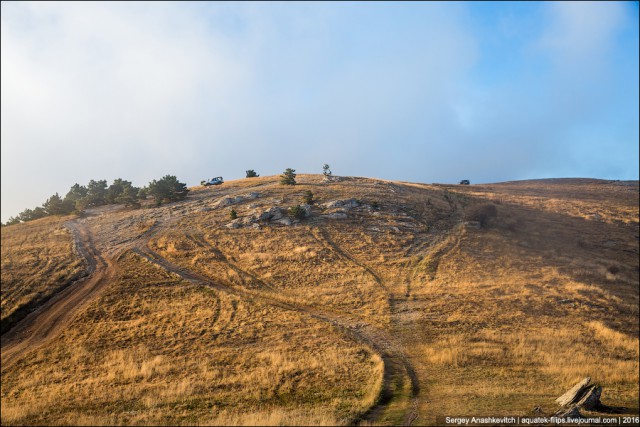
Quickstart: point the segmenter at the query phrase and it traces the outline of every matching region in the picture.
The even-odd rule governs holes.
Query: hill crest
[[[419,184],[347,176],[325,183],[321,175],[298,174],[296,186],[281,186],[277,176],[234,180],[215,187],[193,187],[185,201],[133,210],[112,206],[88,209],[85,217],[48,218],[7,227],[2,232],[2,308],[3,318],[33,300],[40,307],[3,335],[3,424],[88,422],[159,423],[269,423],[288,418],[303,424],[367,422],[435,424],[437,415],[470,413],[480,415],[526,413],[537,406],[552,414],[554,399],[581,377],[590,376],[605,385],[605,401],[630,408],[637,399],[638,335],[638,186],[586,179],[534,180],[476,185]],[[494,205],[497,215],[481,223],[470,216],[476,206]],[[289,216],[289,208],[303,204],[307,190],[314,194],[304,219]],[[28,325],[54,325],[30,332]]]

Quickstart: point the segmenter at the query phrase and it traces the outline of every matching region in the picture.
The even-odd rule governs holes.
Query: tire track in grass
[[[367,272],[368,274],[372,276],[375,282],[390,296],[392,294],[389,288],[384,284],[382,280],[371,268],[360,262],[348,252],[340,247],[330,236],[326,230],[320,227],[316,227],[311,232],[312,236],[321,244],[331,251],[335,252],[341,257],[351,262]]]
[[[374,351],[382,360],[384,365],[382,386],[376,404],[351,422],[352,425],[363,421],[368,422],[373,422],[383,416],[386,409],[393,403],[397,403],[397,399],[402,397],[405,381],[409,382],[411,402],[406,402],[404,411],[403,424],[410,425],[417,417],[416,397],[419,392],[419,386],[417,376],[413,367],[402,350],[399,344],[385,332],[342,313],[338,313],[328,310],[320,310],[314,307],[298,305],[281,299],[271,292],[261,292],[227,284],[222,284],[187,268],[174,264],[141,242],[132,250],[150,261],[192,283],[208,287],[240,298],[247,301],[264,303],[287,310],[301,313],[330,324],[339,329],[353,340],[364,344]]]
[[[69,286],[28,316],[2,338],[2,370],[7,369],[28,352],[36,350],[56,337],[59,332],[70,323],[79,310],[96,297],[114,278],[117,272],[116,261],[129,250],[189,282],[217,290],[250,302],[261,302],[284,309],[301,313],[332,325],[354,340],[367,346],[382,359],[384,366],[381,390],[374,406],[353,420],[354,424],[364,421],[375,421],[393,401],[406,378],[410,379],[413,394],[418,391],[413,368],[404,356],[392,337],[385,332],[342,313],[338,313],[307,306],[300,306],[282,300],[272,292],[256,291],[230,285],[223,285],[190,270],[176,265],[149,248],[146,243],[162,229],[168,227],[173,221],[155,223],[151,228],[133,240],[118,248],[112,258],[105,258],[96,247],[90,230],[77,219],[66,224],[74,235],[77,250],[87,262],[89,275]],[[257,281],[267,289],[267,284],[234,264],[235,270]],[[405,413],[405,424],[409,424],[415,418],[410,408]],[[230,265],[227,258],[223,256],[222,261]]]
[[[337,253],[343,258],[351,262],[366,271],[385,292],[389,301],[393,300],[393,294],[376,272],[368,266],[358,260],[346,250],[339,246],[331,237],[326,229],[318,227],[312,230],[311,233],[316,240],[328,249]],[[405,414],[404,421],[404,425],[411,425],[418,418],[417,407],[417,398],[420,391],[419,381],[414,369],[400,345],[395,344],[394,353],[389,358],[392,363],[401,360],[404,370],[409,378],[411,383],[411,403]],[[371,408],[365,419],[372,421],[379,417],[384,410],[384,405]],[[388,380],[391,381],[392,377],[398,375],[395,371],[392,376],[390,372]],[[389,364],[385,363],[385,367]]]
[[[69,324],[75,315],[92,300],[100,294],[108,283],[112,281],[116,273],[116,267],[110,259],[103,257],[94,244],[92,235],[88,229],[77,220],[72,220],[65,224],[73,234],[76,251],[86,260],[88,267],[88,275],[81,279],[76,281],[53,296],[46,302],[19,322],[9,331],[3,335],[1,345],[2,371],[4,371],[16,362],[21,356],[42,346],[57,336],[62,329]]]
[[[250,282],[255,282],[263,288],[275,292],[277,292],[275,288],[255,275],[243,269],[233,262],[219,249],[210,243],[204,238],[199,236],[189,235],[188,238],[197,244],[213,253],[220,261],[224,263],[238,275],[244,286],[255,288],[253,286],[247,285],[246,277],[248,277]]]

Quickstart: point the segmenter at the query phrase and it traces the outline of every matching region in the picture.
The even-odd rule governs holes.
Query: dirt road
[[[405,355],[399,343],[385,331],[367,324],[346,314],[323,310],[308,306],[295,305],[265,292],[251,291],[237,287],[232,287],[217,283],[204,276],[180,266],[174,264],[146,246],[141,244],[134,248],[133,252],[168,271],[173,273],[190,282],[215,289],[241,298],[248,301],[256,301],[305,314],[337,327],[354,340],[366,344],[381,357],[384,363],[384,376],[381,396],[379,404],[370,409],[362,418],[368,421],[374,421],[383,413],[385,408],[398,393],[404,381],[408,381],[410,385],[410,400],[405,401],[406,409],[404,425],[410,425],[417,417],[415,399],[419,391],[418,379],[411,364]]]
[[[97,250],[92,240],[92,236],[86,226],[80,224],[76,219],[66,224],[74,236],[75,246],[80,255],[87,261],[88,269],[88,275],[81,279],[74,282],[55,295],[39,308],[28,315],[13,328],[2,336],[1,346],[2,372],[13,364],[18,358],[27,352],[39,348],[57,335],[72,319],[75,314],[91,300],[96,297],[105,286],[113,279],[116,270],[111,261],[102,257],[101,253]]]
[[[149,248],[148,242],[157,232],[170,226],[174,218],[156,224],[136,239],[109,252],[112,256],[107,258],[98,250],[89,227],[81,220],[76,219],[65,224],[74,236],[76,250],[87,261],[88,275],[68,286],[26,317],[2,337],[2,371],[6,369],[28,352],[35,350],[55,338],[90,301],[98,296],[101,292],[116,277],[118,255],[129,250],[190,282],[215,289],[247,300],[264,303],[304,314],[333,325],[355,341],[364,343],[380,356],[384,363],[383,385],[378,403],[353,423],[361,421],[374,422],[383,415],[386,407],[393,402],[396,407],[404,408],[404,425],[410,425],[418,416],[415,403],[420,389],[415,371],[399,343],[385,331],[368,324],[347,314],[295,304],[281,299],[274,292],[253,290],[242,287],[232,287],[217,283],[209,278],[174,264]],[[381,286],[385,287],[376,274],[366,266],[357,264],[372,274]],[[347,256],[334,245],[333,250]],[[228,261],[236,271],[240,268]],[[251,274],[242,270],[239,274]]]

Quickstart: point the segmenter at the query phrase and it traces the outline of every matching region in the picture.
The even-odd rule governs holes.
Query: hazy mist
[[[55,192],[64,195],[73,183],[85,184],[91,179],[129,179],[139,187],[168,173],[193,186],[202,179],[220,175],[227,179],[242,178],[248,168],[262,175],[280,174],[288,166],[300,173],[321,173],[324,162],[337,174],[423,182],[456,182],[466,177],[473,183],[548,177],[590,177],[610,179],[638,179],[638,3],[356,3],[2,3],[1,50],[1,169],[2,219],[39,205]]]

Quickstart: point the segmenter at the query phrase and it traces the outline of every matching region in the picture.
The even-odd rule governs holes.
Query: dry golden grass
[[[281,187],[276,176],[226,182],[223,186],[194,189],[185,202],[130,212],[109,212],[86,219],[101,250],[114,254],[148,231],[151,248],[170,261],[222,285],[331,316],[345,316],[354,325],[371,325],[394,338],[395,353],[386,360],[411,367],[420,392],[415,396],[409,378],[398,373],[387,379],[394,394],[372,419],[360,420],[365,424],[400,424],[417,414],[414,424],[435,424],[437,415],[525,415],[538,406],[553,413],[554,399],[582,377],[589,376],[604,386],[603,402],[616,406],[638,407],[638,187],[593,180],[548,180],[465,186],[411,184],[359,178],[323,183],[320,176],[300,175],[296,187]],[[171,423],[227,425],[286,424],[329,424],[350,422],[374,403],[381,387],[382,363],[373,352],[319,319],[188,283],[130,254],[119,261],[121,279],[70,326],[58,341],[25,357],[2,378],[2,423],[63,423],[78,424]],[[232,205],[241,219],[275,206],[286,208],[300,203],[305,190],[311,189],[316,200],[312,217],[292,226],[268,225],[231,229],[228,208],[218,206],[224,198],[258,192],[259,196]],[[499,216],[480,229],[464,223],[465,210],[488,201],[496,204]],[[326,218],[322,202],[356,198],[363,204],[348,211],[346,220]],[[415,397],[416,411],[407,404]]]
[[[456,242],[440,257],[432,279],[413,281],[414,295],[396,308],[403,311],[396,324],[421,376],[430,379],[429,404],[421,401],[422,422],[434,424],[436,415],[465,415],[526,414],[537,406],[550,413],[555,410],[553,399],[583,377],[588,375],[604,386],[603,402],[637,409],[638,395],[638,273],[637,188],[620,187],[597,189],[600,183],[570,181],[570,186],[542,181],[475,186],[452,186],[448,188],[460,208],[492,200],[497,204],[499,215],[486,229],[463,227],[457,231]],[[567,191],[567,203],[544,204],[538,208],[528,194],[546,194],[552,191],[559,198]],[[597,206],[601,211],[601,219],[585,219],[574,211],[579,204],[584,209]],[[438,245],[422,259],[429,261],[437,253]],[[488,189],[480,195],[478,187]],[[420,259],[412,263],[420,267]]]
[[[85,267],[82,260],[73,251],[73,240],[69,231],[62,225],[67,218],[52,217],[36,220],[26,223],[3,227],[1,235],[1,312],[3,326],[17,310],[24,310],[35,302],[44,300],[82,274]]]
[[[163,256],[179,264],[200,272],[217,281],[260,291],[275,292],[284,300],[351,313],[380,322],[388,321],[389,308],[385,292],[366,271],[341,257],[315,240],[309,229],[300,227],[292,230],[271,230],[267,241],[261,238],[261,231],[252,229],[237,230],[233,232],[205,234],[201,232],[186,234],[172,232],[163,235],[153,242],[152,246]]]
[[[366,347],[355,344],[329,325],[298,313],[246,301],[183,281],[134,255],[125,255],[120,261],[121,273],[117,281],[79,317],[69,327],[55,343],[26,355],[2,379],[2,424],[212,424],[216,425],[253,423],[260,426],[274,423],[296,424],[308,414],[310,420],[332,425],[348,422],[373,404],[379,388],[382,368],[380,359]]]
[[[397,283],[396,270],[368,268],[381,263],[399,264],[405,260],[404,252],[414,244],[424,250],[434,237],[424,232],[429,228],[435,233],[446,231],[451,225],[450,216],[440,211],[447,205],[438,191],[418,191],[406,196],[396,184],[360,178],[346,178],[338,183],[322,184],[318,176],[300,175],[296,187],[282,187],[274,177],[246,180],[260,183],[256,189],[261,197],[233,205],[240,218],[258,214],[272,206],[289,207],[300,203],[305,190],[313,190],[315,202],[312,218],[294,227],[268,226],[257,230],[250,227],[229,230],[223,226],[229,222],[227,209],[202,210],[180,218],[169,232],[157,235],[150,246],[173,261],[231,285],[240,285],[261,290],[277,292],[281,297],[294,301],[349,312],[379,324],[388,325],[390,312],[389,297],[396,293],[405,294],[404,283]],[[352,198],[359,200],[363,206],[350,210],[348,220],[328,220],[320,216],[328,212],[320,206],[325,202]],[[374,211],[370,206],[375,201],[381,205],[380,211]],[[215,198],[208,206],[214,205],[221,198]],[[389,271],[390,278],[380,277],[378,273],[384,276]],[[357,261],[362,255],[364,262]]]
[[[637,200],[637,182],[625,182],[583,179],[548,179],[510,182],[495,184],[476,185],[453,190],[477,197],[502,203],[512,203],[533,208],[537,210],[563,214],[571,217],[612,223],[627,224],[638,224],[637,210],[633,203]]]

